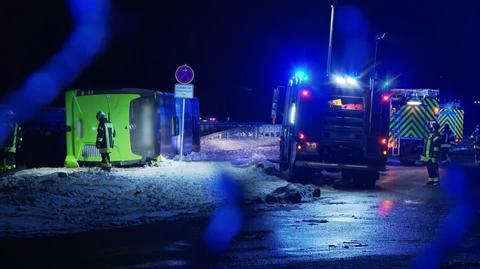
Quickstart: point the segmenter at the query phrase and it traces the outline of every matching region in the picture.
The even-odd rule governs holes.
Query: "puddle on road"
[[[424,202],[416,200],[405,200],[404,203],[407,204],[414,204],[412,205],[424,204]]]

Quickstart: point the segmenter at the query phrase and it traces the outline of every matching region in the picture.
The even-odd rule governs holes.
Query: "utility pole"
[[[334,22],[335,6],[337,1],[332,1],[331,6],[331,12],[330,25],[329,42],[328,49],[327,60],[326,75],[329,76],[331,71],[332,44],[333,40],[333,32]]]

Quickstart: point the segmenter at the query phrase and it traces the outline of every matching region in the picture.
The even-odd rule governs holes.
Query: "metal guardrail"
[[[250,124],[245,124],[241,126],[206,135],[201,137],[201,141],[202,145],[205,141],[215,140],[230,139],[243,139],[247,138],[254,139],[265,137],[280,137],[281,133],[281,125],[263,124],[252,123]]]
[[[202,137],[204,135],[212,134],[218,132],[224,131],[229,129],[238,128],[246,128],[252,126],[259,126],[263,124],[264,123],[258,122],[233,122],[205,121],[207,122],[202,121],[200,124],[200,129]]]

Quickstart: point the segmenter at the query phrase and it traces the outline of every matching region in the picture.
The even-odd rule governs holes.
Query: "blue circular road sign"
[[[193,69],[189,66],[185,64],[186,65],[179,66],[176,71],[175,73],[175,77],[178,82],[182,84],[188,84],[192,82],[194,78],[194,73]]]

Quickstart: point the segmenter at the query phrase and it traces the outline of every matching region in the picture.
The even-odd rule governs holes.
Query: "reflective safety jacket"
[[[476,129],[472,134],[470,138],[472,141],[473,139],[474,148],[476,149],[480,149],[480,130]]]
[[[97,134],[96,147],[99,149],[100,153],[111,153],[114,146],[114,140],[116,135],[114,127],[112,123],[108,122],[102,122],[104,121],[100,122],[97,130]]]
[[[438,162],[439,155],[441,143],[441,139],[439,134],[438,131],[434,131],[429,133],[429,135],[425,141],[423,153],[421,159],[421,160],[426,162],[431,161],[435,163]]]
[[[14,124],[6,124],[1,127],[2,128],[6,130],[4,138],[0,138],[3,142],[2,148],[4,152],[15,153],[16,153],[17,149],[21,147],[22,141],[22,130],[20,126],[16,123],[12,123]]]
[[[454,144],[455,140],[455,136],[451,130],[449,131],[444,131],[441,136],[441,148],[451,148],[452,144]]]

